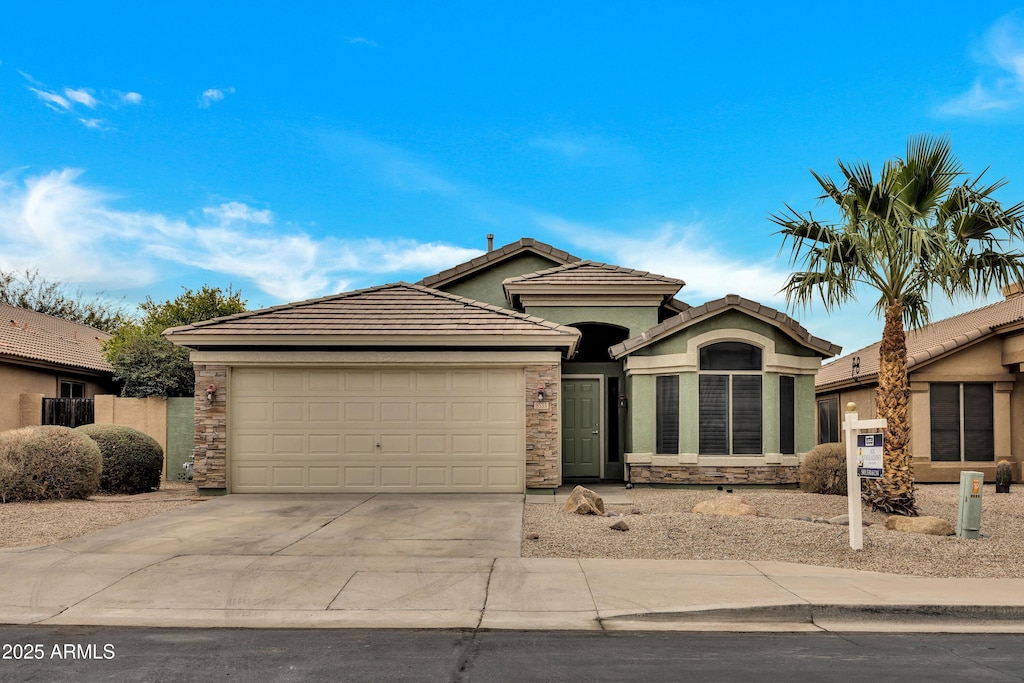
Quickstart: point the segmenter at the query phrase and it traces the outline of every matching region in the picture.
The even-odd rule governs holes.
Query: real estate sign
[[[864,478],[881,478],[883,474],[883,433],[878,433],[857,434],[857,476]]]

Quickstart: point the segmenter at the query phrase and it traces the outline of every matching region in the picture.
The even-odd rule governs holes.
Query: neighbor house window
[[[678,454],[679,450],[679,378],[676,374],[669,376],[657,376],[656,384],[657,454]]]
[[[834,397],[817,401],[818,437],[817,443],[835,443],[839,442],[839,401],[838,397]]]
[[[762,454],[762,349],[740,342],[721,342],[700,348],[700,374],[698,382],[699,436],[699,453],[703,455]]]
[[[930,417],[931,461],[994,461],[994,449],[993,386],[989,383],[931,383],[930,388]]]
[[[85,392],[85,387],[84,383],[65,380],[60,380],[60,398],[84,398]]]

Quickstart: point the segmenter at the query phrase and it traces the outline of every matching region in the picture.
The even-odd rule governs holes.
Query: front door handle
[[[595,427],[593,431],[592,430],[592,434],[599,434],[599,425],[595,425]]]

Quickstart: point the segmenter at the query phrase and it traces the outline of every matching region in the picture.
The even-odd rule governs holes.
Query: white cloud
[[[541,226],[554,232],[577,248],[598,254],[601,260],[680,279],[687,283],[677,297],[694,305],[729,294],[736,294],[776,307],[785,304],[785,295],[779,293],[789,274],[784,262],[773,260],[757,263],[727,253],[702,224],[681,225],[669,222],[634,235],[622,234],[595,227],[577,224],[550,216],[537,216],[536,220]]]
[[[976,57],[981,73],[970,88],[965,92],[940,105],[936,110],[938,114],[949,116],[978,116],[1016,109],[1024,105],[1024,22],[1019,14],[1015,12],[1001,17],[988,30]]]
[[[300,231],[278,228],[271,210],[253,208],[241,202],[228,202],[199,210],[197,221],[142,211],[123,211],[114,207],[114,196],[81,184],[81,171],[65,169],[18,181],[14,174],[0,174],[0,270],[38,269],[47,278],[70,284],[108,290],[141,288],[157,280],[173,278],[182,265],[202,269],[230,278],[243,278],[251,286],[281,301],[299,300],[341,291],[355,282],[362,286],[403,278],[415,279],[480,255],[480,251],[438,243],[423,244],[412,240],[317,238]]]
[[[238,221],[266,225],[272,224],[273,216],[269,210],[254,210],[244,203],[234,202],[227,202],[215,207],[206,207],[202,210],[204,214],[215,218],[222,224]]]
[[[56,111],[66,111],[71,109],[71,104],[67,99],[56,93],[42,90],[30,86],[28,89],[37,95],[38,98],[42,101],[50,108]]]
[[[232,94],[236,91],[234,87],[224,88],[225,89],[213,88],[205,90],[201,95],[199,101],[199,108],[209,108],[213,103],[223,101],[227,93],[228,94]]]
[[[64,93],[68,100],[76,102],[85,106],[91,109],[95,109],[98,103],[95,97],[87,89],[83,88],[79,89],[65,88]]]
[[[374,48],[380,47],[377,42],[367,38],[359,36],[354,36],[352,37],[346,37],[346,39],[350,44],[357,45],[361,45]]]
[[[88,128],[94,129],[98,129],[102,128],[103,121],[100,119],[90,118],[92,119],[79,118],[79,121]]]
[[[143,96],[137,92],[132,91],[130,92],[120,94],[121,101],[128,104],[142,104]]]

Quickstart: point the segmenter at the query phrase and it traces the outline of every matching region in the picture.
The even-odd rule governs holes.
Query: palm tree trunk
[[[914,516],[918,514],[914,496],[914,480],[912,470],[912,455],[909,448],[909,434],[908,411],[910,394],[906,368],[906,342],[903,324],[903,301],[897,300],[888,306],[885,312],[885,321],[880,350],[880,360],[876,401],[878,416],[888,420],[884,438],[884,461],[883,478],[876,480],[866,480],[864,496],[874,509],[892,513]]]

